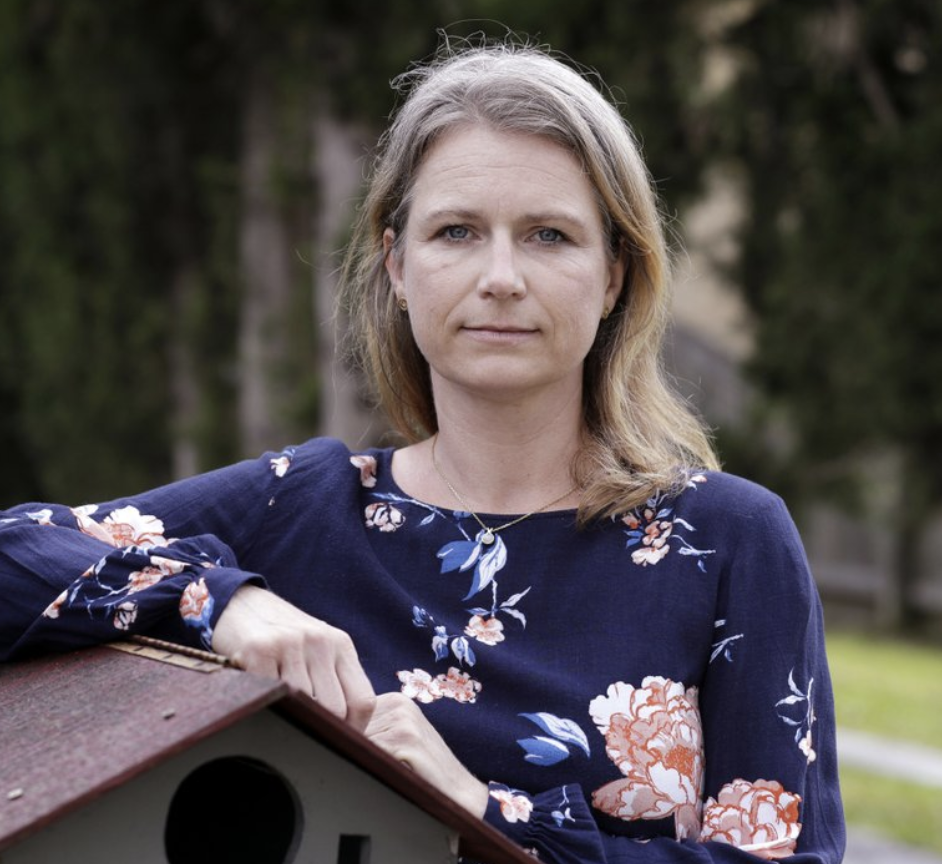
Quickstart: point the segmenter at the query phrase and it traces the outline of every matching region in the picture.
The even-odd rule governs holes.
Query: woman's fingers
[[[265,589],[247,585],[237,590],[217,622],[213,638],[213,649],[228,657],[239,667],[258,674],[279,678],[294,689],[314,697],[328,710],[362,730],[369,720],[375,698],[372,687],[360,664],[351,638],[344,632],[308,615]]]
[[[376,745],[413,770],[438,790],[475,815],[483,817],[488,802],[488,787],[472,775],[461,763],[415,703],[401,693],[388,693],[376,696],[374,710],[366,729],[366,734]]]
[[[373,688],[357,657],[351,641],[351,653],[345,653],[337,661],[338,676],[343,688],[346,707],[346,720],[359,731],[365,731],[375,708],[376,698]]]

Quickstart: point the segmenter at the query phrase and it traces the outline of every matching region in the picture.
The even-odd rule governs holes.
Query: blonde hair
[[[669,313],[670,264],[664,228],[651,179],[634,136],[616,108],[583,75],[542,49],[504,43],[456,49],[448,45],[430,62],[416,66],[393,83],[407,97],[380,142],[365,200],[358,216],[341,274],[342,298],[351,317],[355,351],[373,381],[380,402],[394,427],[412,444],[436,432],[438,428],[428,366],[413,339],[408,318],[399,311],[384,265],[383,233],[389,227],[401,238],[416,174],[429,147],[448,129],[467,123],[485,124],[495,130],[540,135],[560,144],[579,159],[597,195],[613,254],[625,254],[627,262],[624,289],[610,315],[602,323],[584,366],[585,443],[572,469],[581,487],[580,522],[622,512],[644,503],[655,491],[678,490],[690,471],[719,467],[711,443],[700,420],[669,386],[659,358]]]

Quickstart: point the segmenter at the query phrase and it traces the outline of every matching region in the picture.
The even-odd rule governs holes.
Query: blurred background
[[[942,761],[942,483],[942,308],[938,259],[942,238],[942,9],[937,0],[694,0],[656,3],[637,0],[397,0],[381,4],[352,0],[4,0],[0,5],[0,506],[33,499],[81,503],[129,493],[319,434],[336,435],[355,447],[388,440],[355,371],[335,355],[345,322],[334,313],[335,271],[375,142],[396,102],[388,81],[450,36],[525,34],[598,71],[639,135],[677,241],[676,319],[665,362],[714,429],[724,465],[781,493],[799,522],[826,606],[839,722],[848,732],[843,780],[851,821],[942,855],[942,773],[908,771],[905,762],[942,766]]]

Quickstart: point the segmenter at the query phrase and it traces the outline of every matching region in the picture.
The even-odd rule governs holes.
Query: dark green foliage
[[[746,165],[752,216],[743,234],[744,250],[740,281],[759,321],[759,348],[753,370],[763,392],[788,404],[797,427],[800,459],[820,462],[840,460],[889,444],[920,452],[923,470],[934,477],[935,499],[942,493],[942,459],[924,445],[942,438],[942,354],[933,347],[942,344],[942,304],[934,301],[940,279],[931,252],[942,244],[942,212],[937,205],[942,126],[936,106],[942,94],[942,72],[937,61],[942,51],[942,9],[929,2],[849,2],[822,9],[796,4],[768,4],[731,38],[749,60],[730,97],[721,127],[731,150]],[[835,46],[840,26],[844,41]]]
[[[742,235],[743,249],[739,280],[758,320],[758,350],[750,372],[770,403],[785,407],[795,435],[790,459],[801,493],[808,499],[856,480],[861,487],[869,481],[868,460],[873,453],[892,453],[897,459],[897,507],[887,506],[886,526],[896,541],[897,622],[914,616],[912,587],[919,578],[919,541],[931,514],[942,502],[942,319],[936,251],[942,247],[942,209],[938,207],[942,121],[937,107],[942,99],[942,7],[928,0],[844,0],[831,4],[766,3],[729,39],[747,60],[718,125],[727,148],[745,167],[751,218]]]
[[[316,432],[318,392],[304,237],[319,200],[309,170],[311,113],[322,108],[379,132],[395,102],[386,82],[437,45],[439,27],[454,39],[480,32],[500,39],[510,30],[551,46],[601,73],[638,134],[669,214],[697,193],[707,166],[735,166],[745,181],[748,209],[736,277],[758,321],[757,353],[750,372],[768,411],[755,425],[788,428],[787,445],[770,452],[751,428],[723,430],[720,441],[727,464],[787,494],[792,505],[827,488],[845,493],[867,453],[890,447],[899,454],[912,511],[925,512],[942,497],[942,315],[934,253],[942,244],[942,210],[936,204],[942,136],[942,8],[928,0],[839,0],[824,4],[756,2],[733,28],[704,31],[700,16],[723,6],[708,0],[668,3],[539,0],[399,3],[202,0],[178,3],[8,0],[0,12],[0,504],[26,497],[86,500],[154,485],[171,474],[171,347],[182,339],[190,348],[200,408],[188,422],[204,469],[240,456],[236,427],[241,126],[250,82],[266,82],[281,143],[271,181],[300,245],[281,382],[292,397],[283,428]],[[732,53],[738,72],[720,99],[708,99],[701,86],[705,58],[718,44]],[[182,273],[189,279],[187,292],[174,292]]]

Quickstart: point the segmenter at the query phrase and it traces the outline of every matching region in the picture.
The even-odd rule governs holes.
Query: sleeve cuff
[[[489,798],[484,820],[526,850],[546,859],[563,862],[586,861],[584,862],[605,861],[599,832],[580,786],[573,784],[555,788],[533,795],[492,781],[489,785]]]
[[[232,595],[243,585],[252,584],[264,588],[268,587],[261,575],[233,568],[221,566],[189,573],[189,581],[181,588],[178,582],[175,588],[179,600],[153,631],[153,635],[188,646],[211,651],[213,632]],[[165,587],[168,591],[174,589],[169,584]]]

